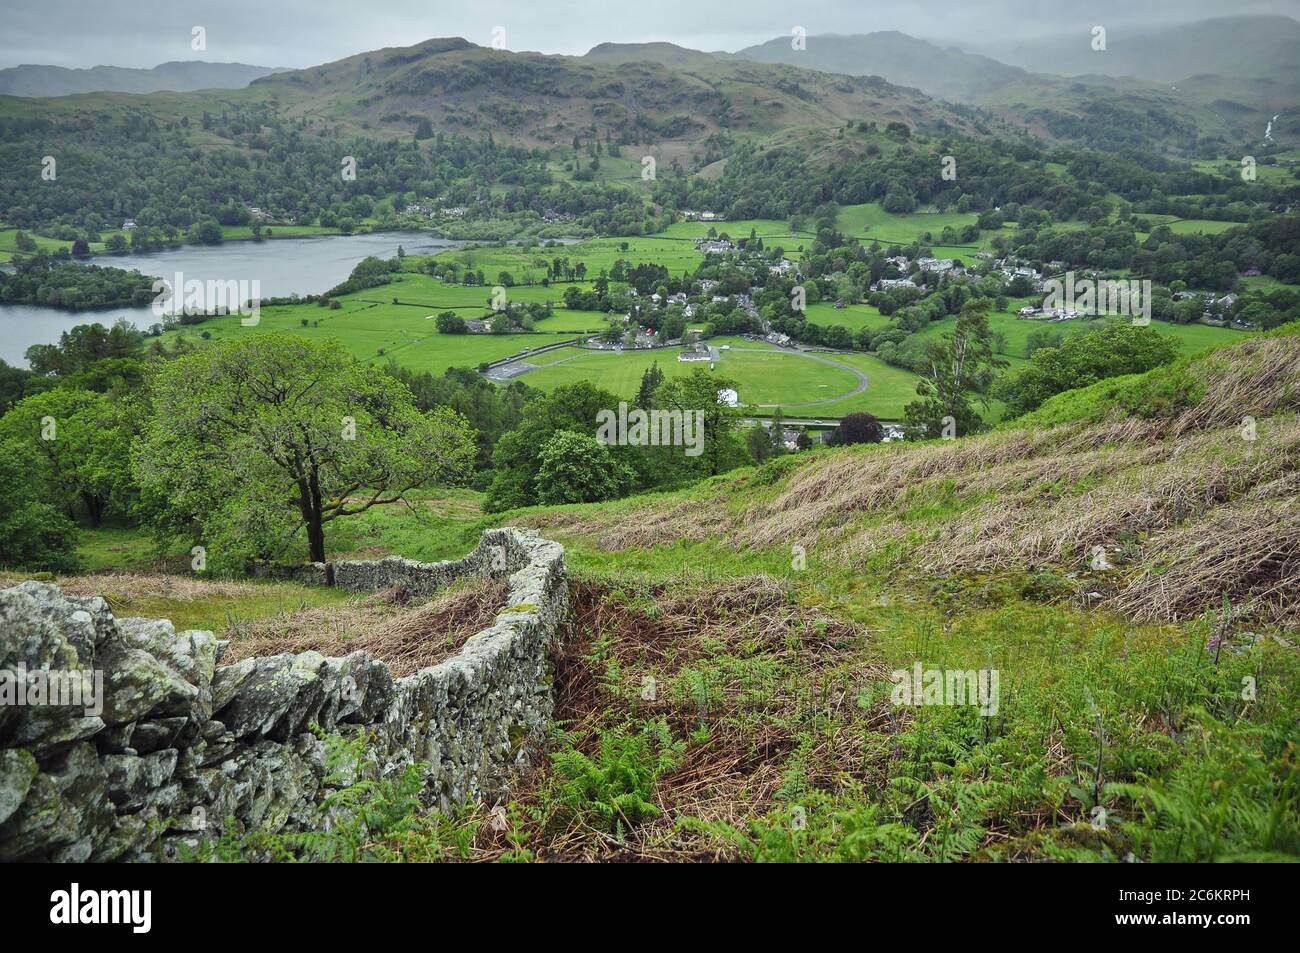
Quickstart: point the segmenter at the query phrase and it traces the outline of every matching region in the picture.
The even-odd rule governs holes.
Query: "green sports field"
[[[901,417],[902,407],[915,396],[916,376],[865,354],[795,352],[737,338],[719,338],[708,342],[719,348],[719,360],[711,373],[734,382],[741,402],[760,415],[770,414],[777,405],[793,415],[837,417],[855,411],[867,411],[886,418]],[[708,368],[707,364],[677,361],[677,348],[624,352],[596,351],[576,347],[553,350],[532,363],[545,365],[516,379],[545,391],[580,381],[589,381],[622,397],[634,396],[645,371],[654,363],[669,377],[692,373],[696,368]],[[854,370],[865,376],[865,389]]]

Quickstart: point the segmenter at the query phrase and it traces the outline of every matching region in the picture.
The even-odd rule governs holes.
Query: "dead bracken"
[[[603,730],[634,720],[663,719],[673,738],[687,738],[680,762],[660,778],[655,792],[657,816],[624,832],[621,841],[602,835],[583,822],[550,824],[545,860],[638,860],[729,859],[718,840],[678,829],[679,817],[739,826],[777,806],[789,758],[800,748],[800,721],[815,712],[852,722],[855,728],[822,739],[800,755],[809,784],[834,788],[847,782],[873,782],[860,733],[892,730],[899,718],[886,703],[859,708],[859,691],[884,675],[879,667],[865,660],[868,633],[857,625],[803,606],[784,584],[765,576],[721,582],[682,581],[671,585],[623,588],[615,582],[575,579],[571,584],[573,619],[570,634],[555,654],[555,720],[567,730],[576,750],[595,753]],[[495,859],[511,847],[506,837],[485,824],[480,829],[474,859]],[[527,805],[550,776],[540,772],[515,789],[511,796]],[[624,673],[620,683],[610,682],[609,671]]]
[[[498,613],[504,609],[509,587],[505,580],[467,579],[425,602],[416,602],[400,587],[341,605],[309,609],[234,624],[223,636],[231,642],[221,661],[224,666],[245,658],[315,650],[327,656],[340,656],[366,650],[386,663],[395,677],[406,676],[453,656],[470,636],[492,625]]]

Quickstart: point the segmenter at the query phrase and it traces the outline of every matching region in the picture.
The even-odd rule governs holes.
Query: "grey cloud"
[[[700,1],[696,0],[567,0],[458,0],[227,0],[221,3],[162,0],[5,0],[0,38],[0,67],[34,62],[71,67],[102,65],[149,67],[168,60],[198,59],[302,68],[385,46],[406,46],[434,36],[459,36],[487,46],[494,26],[505,27],[507,48],[578,55],[600,42],[667,41],[702,50],[734,50],[789,33],[796,24],[812,35],[896,30],[977,50],[990,50],[1104,23],[1111,32],[1234,14],[1271,13],[1300,16],[1298,0],[1238,0],[1229,6],[1220,0],[1024,0],[799,0]],[[191,50],[191,27],[207,28],[207,51]]]

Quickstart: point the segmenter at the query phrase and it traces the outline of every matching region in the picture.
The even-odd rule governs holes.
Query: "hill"
[[[419,120],[427,119],[434,130],[477,134],[529,145],[567,145],[575,135],[612,135],[624,143],[674,142],[691,146],[719,133],[765,135],[781,130],[837,127],[849,121],[901,121],[913,126],[971,129],[971,121],[919,93],[867,77],[830,76],[813,70],[718,59],[661,43],[643,49],[607,44],[580,58],[482,48],[459,38],[440,38],[403,48],[382,49],[312,68],[267,76],[253,83],[248,94],[283,101],[290,116],[350,123],[387,134],[409,134]]]
[[[827,573],[867,574],[881,580],[964,578],[999,572],[1046,573],[1060,586],[1059,594],[1146,622],[1188,620],[1227,607],[1234,618],[1290,625],[1300,619],[1300,420],[1300,334],[1291,328],[1134,377],[1113,379],[1054,398],[1034,414],[982,436],[951,442],[867,447],[785,459],[737,478],[718,480],[690,492],[632,502],[616,517],[582,508],[534,513],[527,521],[550,532],[580,536],[608,553],[672,546],[677,541],[710,543],[755,559],[801,546]]]
[[[206,89],[242,89],[255,79],[280,71],[274,68],[233,63],[215,63],[200,61],[172,61],[147,69],[100,66],[84,69],[73,69],[54,66],[26,64],[0,70],[0,95],[31,97],[52,97],[99,92],[147,93],[161,91],[185,92]]]
[[[968,53],[954,47],[944,48],[897,31],[883,31],[864,35],[818,35],[809,37],[806,50],[793,50],[789,37],[781,37],[737,51],[735,57],[771,63],[783,63],[849,75],[877,75],[897,84],[920,89],[928,95],[956,102],[987,100],[1005,86],[1023,83],[1031,78],[1027,71],[978,54]]]
[[[1229,77],[1263,78],[1294,84],[1300,76],[1300,23],[1291,17],[1245,15],[1209,19],[1152,31],[1108,31],[1105,52],[1092,51],[1090,34],[997,48],[993,55],[1029,70],[1072,76],[1089,74],[1132,77],[1171,84],[1198,75],[1214,74]]]
[[[388,551],[423,559],[464,554],[488,526],[530,524],[565,545],[571,611],[547,672],[555,728],[531,771],[499,802],[468,803],[455,812],[423,811],[411,797],[384,814],[391,828],[366,831],[372,859],[558,861],[575,860],[1277,862],[1300,856],[1300,806],[1294,752],[1300,661],[1293,642],[1300,584],[1300,334],[1282,332],[1056,398],[1034,416],[990,433],[949,442],[841,448],[790,456],[677,491],[598,504],[526,509],[484,518],[471,491],[416,496],[409,507],[371,511],[331,537],[337,552],[369,560]],[[427,648],[430,614],[493,612],[489,594],[463,589],[426,608],[401,588],[363,599],[304,585],[125,573],[115,544],[113,572],[55,578],[65,592],[108,597],[118,615],[137,612],[213,628],[235,658],[312,643],[401,646],[416,612]],[[250,828],[222,840],[224,859],[260,859],[271,844],[286,857],[327,858],[335,835],[292,840]],[[21,582],[28,573],[0,573],[0,587]]]
[[[665,42],[627,43],[606,42],[596,45],[584,55],[583,59],[610,62],[625,62],[646,61],[685,68],[706,66],[729,54],[721,53],[708,53]]]
[[[1125,145],[1115,134],[1121,129],[1180,152],[1198,136],[1244,142],[1257,140],[1268,117],[1278,112],[1300,92],[1296,61],[1285,59],[1286,40],[1278,40],[1278,50],[1260,57],[1252,33],[1240,38],[1231,30],[1219,30],[1208,20],[1202,33],[1217,35],[1218,55],[1207,62],[1254,61],[1251,69],[1199,77],[1172,87],[1149,69],[1136,71],[1128,67],[1154,48],[1162,51],[1161,59],[1179,79],[1201,72],[1206,61],[1187,38],[1144,37],[1140,40],[1113,40],[1104,56],[1092,52],[1085,37],[1068,41],[1084,53],[1061,47],[1055,57],[1038,56],[1018,66],[953,47],[945,47],[895,31],[850,36],[810,35],[805,50],[793,50],[787,36],[739,51],[735,56],[759,61],[792,63],[829,72],[881,76],[890,82],[918,88],[932,97],[984,107],[1008,122],[1020,123],[1046,138],[1078,142],[1096,148],[1110,149]],[[1069,78],[1056,73],[1084,73]]]

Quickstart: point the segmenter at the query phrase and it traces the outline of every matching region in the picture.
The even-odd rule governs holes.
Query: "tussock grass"
[[[432,598],[415,603],[401,587],[360,598],[333,589],[278,582],[199,579],[193,576],[122,572],[49,577],[67,596],[103,596],[116,615],[171,619],[178,630],[196,628],[211,630],[231,642],[222,658],[223,666],[248,657],[315,650],[334,657],[365,649],[386,662],[397,677],[407,675],[451,657],[475,633],[491,625],[508,600],[507,580],[464,579]],[[0,589],[30,579],[30,574],[0,573]]]
[[[100,596],[105,599],[116,616],[134,616],[170,619],[178,630],[195,629],[208,630],[220,634],[240,621],[287,613],[315,606],[340,605],[349,597],[339,590],[278,581],[251,581],[208,579],[188,574],[129,572],[104,572],[85,575],[54,576],[36,573],[35,578],[58,585],[66,595],[82,597]],[[0,573],[0,587],[12,586],[34,577],[25,573]]]
[[[649,584],[641,576],[604,573],[575,579],[573,630],[555,654],[556,715],[561,724],[540,770],[514,787],[506,804],[469,804],[447,816],[432,812],[384,845],[408,860],[670,861],[699,860],[1065,861],[1286,859],[1300,853],[1295,723],[1297,655],[1283,641],[1230,632],[1206,622],[1136,626],[1107,611],[1041,603],[1025,597],[1026,576],[933,581],[914,597],[809,605],[810,593],[762,575],[719,582],[696,569]],[[890,673],[918,662],[928,668],[1001,671],[1001,707],[988,718],[969,705],[895,706]]]

